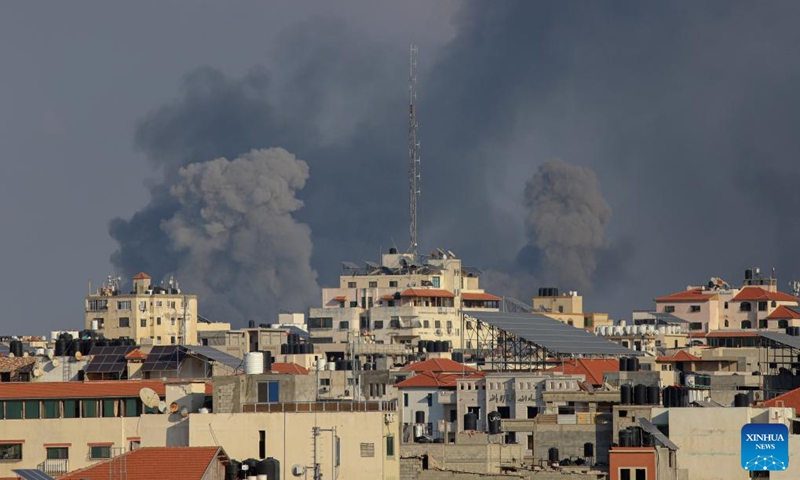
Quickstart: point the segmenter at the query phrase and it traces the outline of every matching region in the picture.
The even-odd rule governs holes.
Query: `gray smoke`
[[[565,289],[589,290],[592,285],[592,277],[598,266],[598,255],[609,246],[605,231],[611,216],[611,209],[600,193],[600,187],[594,171],[587,167],[571,165],[560,159],[555,159],[542,164],[526,185],[524,193],[524,205],[528,213],[524,221],[530,242],[521,255],[521,260],[534,261],[525,267],[534,267],[532,272],[545,281]]]
[[[301,309],[313,300],[317,292],[316,273],[310,266],[312,247],[310,227],[294,220],[293,214],[304,205],[296,196],[296,192],[303,188],[309,176],[308,164],[283,149],[254,150],[231,161],[224,158],[189,165],[179,170],[177,182],[168,190],[177,203],[177,209],[171,217],[163,220],[160,226],[166,237],[168,248],[177,259],[174,273],[201,298],[202,304],[214,316],[229,320],[245,317],[270,318],[280,309]]]

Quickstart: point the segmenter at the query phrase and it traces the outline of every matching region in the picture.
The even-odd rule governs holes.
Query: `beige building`
[[[181,292],[176,282],[171,281],[167,287],[152,285],[150,277],[143,272],[134,276],[130,293],[123,293],[116,278],[110,280],[85,298],[85,328],[90,329],[109,338],[129,337],[135,339],[137,344],[169,345],[173,344],[196,345],[198,336],[197,296]],[[203,329],[207,330],[210,326],[204,325]]]
[[[608,313],[599,313],[583,312],[583,297],[573,290],[560,295],[556,288],[540,288],[537,296],[532,297],[531,304],[534,312],[541,314],[576,327],[592,331],[599,327],[613,325],[613,321],[608,318]]]
[[[322,289],[322,306],[310,309],[308,323],[312,342],[324,349],[326,344],[342,344],[360,337],[363,343],[413,345],[420,340],[449,341],[452,348],[463,348],[463,312],[473,310],[498,311],[501,298],[484,292],[479,285],[479,270],[462,266],[462,261],[449,253],[436,252],[423,263],[409,254],[398,253],[393,249],[387,254],[383,254],[381,265],[367,261],[366,269],[345,261],[339,287]]]

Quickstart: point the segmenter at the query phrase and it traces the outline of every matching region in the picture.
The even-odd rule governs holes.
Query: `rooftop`
[[[596,386],[603,385],[604,372],[615,372],[619,371],[619,361],[616,359],[576,359],[566,361],[562,364],[551,369],[548,371],[562,372],[569,375],[584,375],[587,381]]]
[[[462,292],[461,296],[462,300],[481,301],[501,301],[502,299],[501,297],[487,293],[482,293]]]
[[[0,400],[21,399],[53,399],[76,398],[109,398],[138,397],[140,390],[145,387],[153,390],[161,396],[166,394],[165,383],[160,381],[145,381],[124,380],[120,381],[61,382],[16,382],[0,383]]]
[[[670,357],[663,356],[661,357],[657,357],[657,362],[681,362],[686,361],[693,362],[702,361],[701,357],[696,356],[689,353],[683,350],[680,350]]]
[[[308,375],[309,371],[305,368],[295,363],[273,363],[271,367],[272,373],[289,374],[294,375]]]
[[[456,388],[456,380],[463,378],[483,378],[482,373],[471,373],[466,375],[426,371],[412,377],[396,384],[395,388]]]
[[[796,416],[800,410],[800,388],[799,388],[760,403],[759,406],[768,407],[787,407],[794,408]]]
[[[58,477],[62,480],[80,480],[84,479],[99,480],[112,480],[120,476],[114,474],[119,468],[114,469],[112,463],[124,462],[126,480],[176,479],[187,480],[201,480],[205,475],[213,461],[218,458],[222,461],[227,461],[228,457],[220,447],[143,447],[86,468],[74,471],[64,476]]]
[[[421,288],[409,288],[404,291],[399,295],[402,297],[424,297],[428,298],[432,297],[453,298],[456,296],[454,294],[446,290],[441,289]]]
[[[800,301],[800,299],[791,295],[781,292],[772,292],[760,286],[746,286],[733,299],[733,301],[769,301],[767,300],[796,302]]]
[[[133,277],[134,280],[149,279],[151,279],[151,277],[145,273],[143,272],[141,272],[139,273]]]
[[[796,310],[792,308],[782,305],[780,305],[766,318],[771,319],[800,319],[800,310]]]
[[[467,372],[476,372],[477,370],[450,359],[439,358],[435,358],[424,361],[412,363],[402,368],[401,371],[422,372],[450,372],[454,373]]]
[[[656,302],[704,302],[716,297],[716,293],[712,293],[708,291],[710,293],[703,293],[706,292],[702,288],[696,287],[697,288],[692,288],[666,296],[660,297],[655,299]]]

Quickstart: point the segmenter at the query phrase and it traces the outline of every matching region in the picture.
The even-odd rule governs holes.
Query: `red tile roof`
[[[483,301],[499,301],[503,298],[487,293],[472,293],[466,292],[461,294],[462,300]]]
[[[768,407],[777,407],[781,406],[794,408],[796,416],[800,411],[800,388],[799,388],[760,403],[759,406]]]
[[[781,292],[770,292],[770,291],[758,286],[749,286],[743,288],[733,299],[733,301],[762,301],[769,300],[795,302],[800,301],[800,299],[791,295]]]
[[[685,351],[681,350],[670,357],[658,357],[657,360],[659,362],[678,362],[691,361],[695,362],[698,361],[702,361],[702,359]]]
[[[619,372],[619,361],[615,359],[575,359],[577,360],[565,361],[562,365],[549,369],[549,371],[562,372],[569,375],[584,375],[587,381],[596,386],[601,386],[603,383],[604,372]]]
[[[714,331],[716,332],[711,332],[706,335],[706,338],[735,338],[752,337],[756,337],[759,335],[757,333],[749,331]]]
[[[417,289],[409,288],[401,293],[401,297],[436,297],[453,298],[456,296],[454,294],[446,290],[440,289]]]
[[[151,279],[151,277],[145,273],[144,272],[140,272],[140,273],[134,276],[133,279],[136,280],[147,279]]]
[[[426,371],[416,375],[399,383],[395,384],[395,388],[456,388],[456,380],[463,378],[482,378],[485,376],[481,373],[472,373],[464,375],[458,374],[435,372]]]
[[[309,371],[305,368],[295,363],[273,363],[271,369],[272,373],[276,373],[298,375],[308,375]]]
[[[165,382],[157,381],[146,381],[122,380],[118,381],[59,382],[38,382],[30,383],[24,382],[20,383],[12,382],[0,383],[0,400],[15,399],[79,398],[107,398],[138,397],[140,390],[146,387],[152,389],[162,396],[166,394]]]
[[[654,299],[657,302],[703,302],[716,297],[716,294],[705,294],[701,288],[694,288],[683,291]]]
[[[336,296],[332,298],[332,301],[342,302],[347,300],[348,297],[345,295],[339,295],[341,296]]]
[[[476,369],[454,361],[450,359],[435,358],[424,361],[413,363],[402,368],[401,371],[426,372],[450,372],[454,373],[465,372],[476,372]]]
[[[780,305],[766,318],[771,319],[800,319],[800,312],[795,311],[783,305]]]
[[[386,294],[379,297],[383,300],[392,300],[394,299],[394,295],[392,294]]]
[[[0,372],[6,373],[19,371],[23,372],[29,372],[33,369],[35,362],[35,357],[0,357]]]
[[[59,478],[59,480],[79,480],[83,479],[100,480],[111,480],[120,476],[113,474],[119,470],[119,465],[123,464],[126,472],[125,478],[129,480],[177,479],[186,480],[201,480],[219,455],[220,460],[227,461],[228,457],[220,447],[143,447],[120,456],[68,474]]]
[[[126,355],[125,354],[125,359],[130,360],[144,360],[148,358],[148,355],[137,348],[133,350]]]

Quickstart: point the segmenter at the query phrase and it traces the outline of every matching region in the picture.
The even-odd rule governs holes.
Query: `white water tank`
[[[97,319],[93,319],[92,321],[91,319],[91,327],[90,327],[92,331],[96,331],[99,330],[99,322]]]
[[[336,370],[335,369],[336,363],[334,362],[328,362],[327,365],[327,370],[332,371]]]
[[[326,363],[325,359],[323,358],[319,358],[316,362],[316,369],[317,371],[321,371],[325,369]]]
[[[623,327],[626,326],[626,321],[624,320],[619,320],[619,321],[618,325]]]
[[[244,373],[247,375],[256,374],[260,374],[264,373],[264,360],[262,352],[250,352],[245,354],[244,361]]]
[[[624,326],[616,326],[614,330],[615,335],[618,336],[623,335],[624,333]]]

